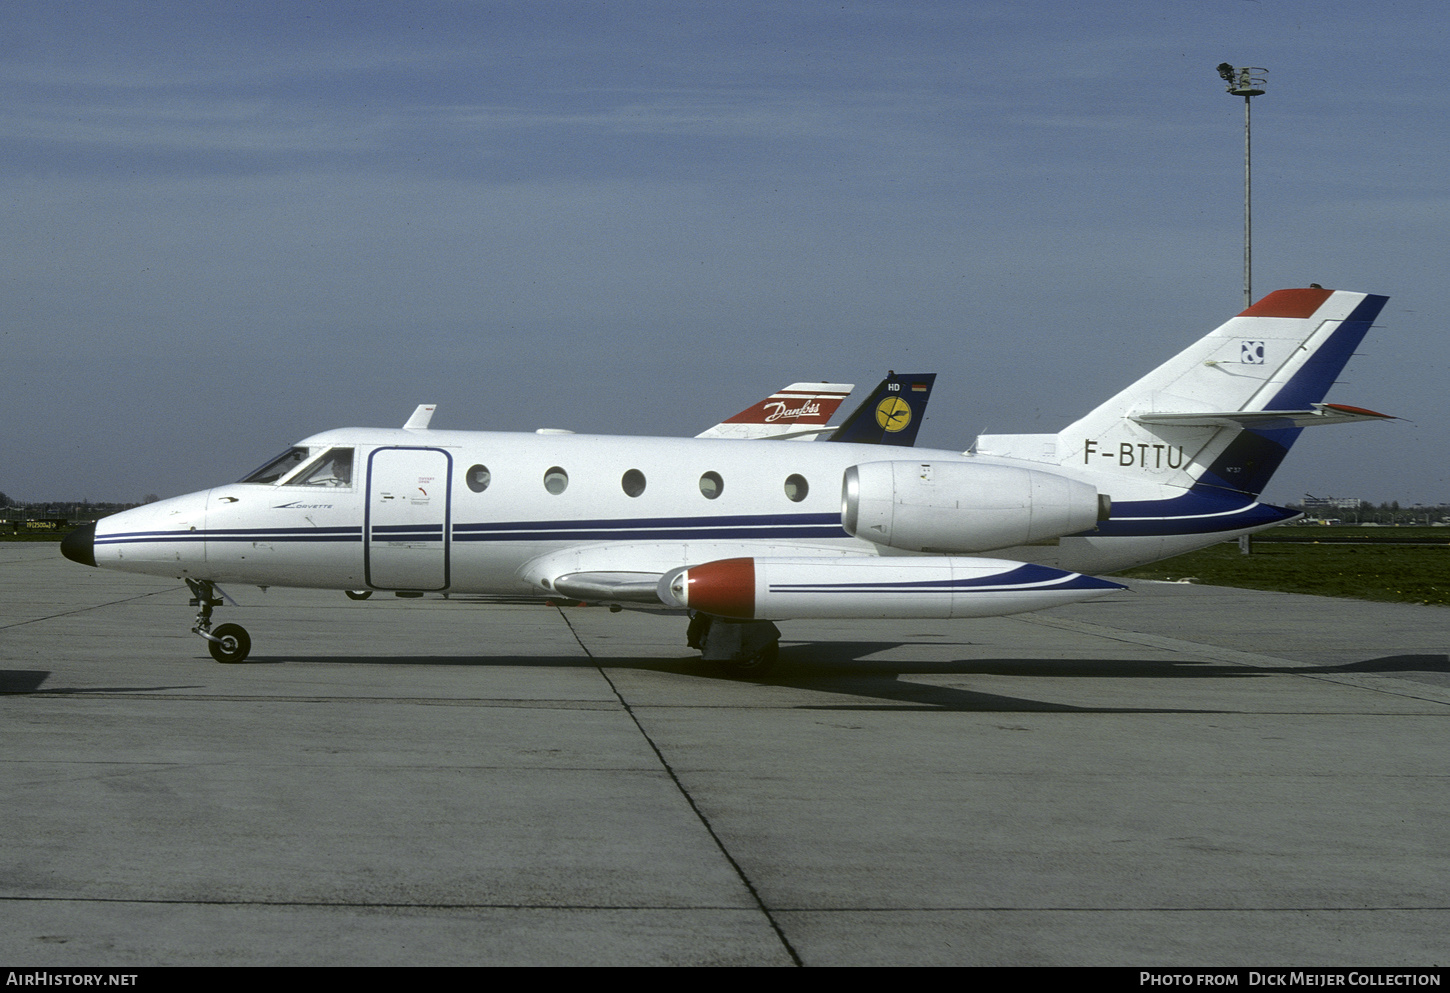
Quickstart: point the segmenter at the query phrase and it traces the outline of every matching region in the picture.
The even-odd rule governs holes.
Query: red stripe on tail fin
[[[1335,291],[1319,288],[1298,288],[1273,291],[1237,316],[1245,317],[1310,318]]]

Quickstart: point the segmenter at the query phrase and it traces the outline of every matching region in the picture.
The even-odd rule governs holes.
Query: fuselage
[[[429,590],[498,595],[547,595],[551,576],[588,571],[660,573],[672,568],[736,556],[878,556],[921,554],[888,547],[848,534],[842,523],[842,480],[847,468],[906,456],[871,445],[361,428],[342,428],[299,441],[293,464],[273,480],[234,482],[148,505],[101,520],[94,537],[95,565],[129,571],[230,583],[340,589]],[[1219,502],[1175,488],[1157,501],[1115,507],[1114,519],[1089,532],[990,552],[993,556],[1080,572],[1100,572],[1149,561],[1270,525],[1283,517],[1236,494]],[[912,448],[909,462],[1026,466],[1021,460]]]

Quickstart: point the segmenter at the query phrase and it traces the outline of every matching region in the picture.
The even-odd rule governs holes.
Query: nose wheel
[[[190,629],[208,642],[209,653],[217,661],[223,663],[240,663],[248,656],[251,646],[250,637],[245,629],[239,625],[228,623],[212,628],[211,615],[214,608],[223,605],[225,601],[215,595],[222,592],[211,581],[186,579],[193,596],[189,604],[198,608],[195,625]]]
[[[250,638],[245,629],[239,625],[228,623],[217,626],[208,639],[208,648],[211,655],[216,661],[223,663],[238,663],[243,661],[249,653],[251,645]]]

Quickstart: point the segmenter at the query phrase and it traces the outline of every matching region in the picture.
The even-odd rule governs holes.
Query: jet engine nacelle
[[[919,462],[895,461],[860,464],[846,469],[843,486],[843,527],[852,535],[884,546],[913,551],[952,552],[980,552],[1059,537],[1093,529],[1097,521],[1107,516],[1108,502],[1093,486],[1046,471],[966,462]]]

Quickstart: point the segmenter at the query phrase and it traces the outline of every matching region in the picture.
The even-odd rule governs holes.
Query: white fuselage
[[[130,571],[230,583],[340,589],[429,590],[498,595],[542,595],[558,575],[583,572],[648,573],[735,556],[872,556],[913,554],[850,536],[842,527],[842,478],[850,466],[885,461],[1030,465],[1015,459],[926,450],[894,451],[868,445],[361,428],[327,431],[299,442],[313,455],[343,446],[353,451],[350,480],[298,485],[298,473],[274,483],[233,483],[155,503],[101,520],[94,536],[96,565]],[[991,551],[991,555],[1086,573],[1119,568],[1223,540],[1238,532],[1065,537],[1058,541]]]
[[[881,456],[882,449],[865,446],[743,441],[342,428],[300,442],[314,452],[347,445],[355,451],[351,484],[342,486],[235,483],[176,497],[104,519],[98,526],[95,553],[98,566],[224,582],[344,589],[413,589],[496,594],[538,594],[527,566],[541,557],[561,552],[587,564],[593,549],[609,549],[599,568],[654,570],[737,554],[769,554],[771,548],[818,549],[824,555],[876,555],[878,546],[849,536],[840,528],[841,475],[850,464]],[[486,466],[489,484],[479,492],[469,486],[469,471]],[[633,470],[644,489],[630,497],[621,480]],[[701,476],[718,476],[717,495],[702,493]],[[794,474],[806,481],[790,499],[785,480]]]

